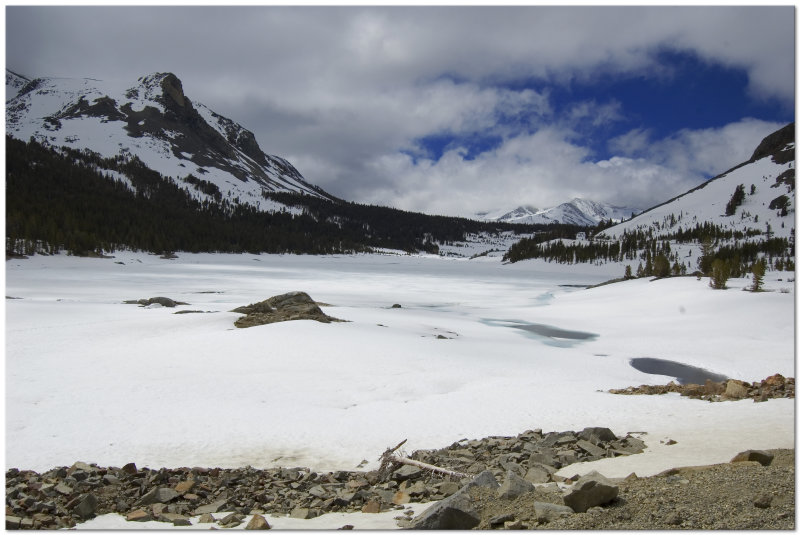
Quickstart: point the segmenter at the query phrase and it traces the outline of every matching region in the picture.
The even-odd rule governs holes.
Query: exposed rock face
[[[313,320],[325,323],[344,321],[326,315],[306,292],[296,291],[272,297],[264,301],[236,308],[231,311],[245,315],[234,322],[236,327],[243,328],[285,321],[298,320]]]

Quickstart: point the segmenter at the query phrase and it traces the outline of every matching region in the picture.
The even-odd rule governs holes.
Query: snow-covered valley
[[[112,260],[42,255],[6,262],[6,467],[42,470],[83,461],[102,465],[255,467],[306,466],[319,470],[374,468],[383,450],[407,437],[409,450],[442,447],[463,438],[516,434],[531,428],[556,431],[604,425],[619,434],[638,431],[649,447],[643,454],[565,467],[566,476],[601,466],[606,476],[648,475],[673,466],[724,462],[746,448],[794,447],[794,403],[788,399],[710,403],[678,396],[617,396],[604,391],[638,384],[664,384],[673,378],[639,372],[629,364],[636,356],[666,359],[751,382],[776,373],[794,377],[794,273],[768,272],[765,293],[747,293],[748,279],[732,279],[726,291],[711,290],[706,278],[639,279],[588,289],[581,287],[619,276],[621,266],[559,265],[534,260],[505,266],[496,256],[470,259],[387,255],[311,256],[182,254],[170,261],[145,253],[117,252]],[[288,322],[237,330],[231,309],[293,290],[307,291],[331,315],[348,323]],[[513,327],[530,323],[595,335],[580,339],[554,338]],[[190,304],[176,308],[142,308],[122,301],[164,295]],[[205,313],[174,314],[175,310],[197,310]]]

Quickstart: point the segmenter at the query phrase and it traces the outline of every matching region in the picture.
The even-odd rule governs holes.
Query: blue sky
[[[748,94],[748,74],[746,69],[720,65],[701,60],[696,54],[663,49],[657,56],[658,63],[665,72],[653,75],[635,73],[625,76],[599,76],[589,81],[576,81],[566,84],[550,84],[546,81],[534,79],[502,84],[505,88],[517,91],[528,89],[540,92],[547,91],[554,114],[568,114],[578,103],[591,102],[605,104],[615,110],[615,116],[602,124],[584,124],[579,130],[583,143],[592,150],[594,158],[601,160],[613,157],[615,153],[608,143],[612,139],[636,128],[647,128],[655,139],[663,139],[683,129],[697,129],[720,128],[746,117],[753,117],[772,122],[785,124],[794,120],[794,111],[787,102],[777,98],[754,98]],[[502,137],[492,134],[484,135],[480,132],[460,136],[444,131],[415,140],[430,158],[438,160],[448,148],[461,147],[466,149],[465,159],[473,160],[482,153],[496,149],[502,142]],[[517,127],[531,134],[536,126],[521,124],[518,116],[498,116],[498,123]]]
[[[544,208],[579,197],[640,209],[655,205],[748,158],[762,137],[795,119],[795,6],[627,7],[533,5],[501,7],[295,7],[253,6],[231,7],[47,7],[9,6],[6,10],[6,66],[26,76],[93,77],[132,86],[140,75],[169,70],[181,78],[186,95],[252,130],[264,151],[288,158],[308,180],[342,198],[433,213],[467,215],[525,204]]]

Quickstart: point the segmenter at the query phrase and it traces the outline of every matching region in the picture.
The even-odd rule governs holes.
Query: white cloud
[[[785,125],[783,124],[748,118],[721,127],[695,130],[683,129],[664,139],[655,141],[651,139],[651,131],[636,129],[609,141],[609,145],[612,150],[624,156],[644,157],[657,164],[694,177],[711,177],[725,171],[735,165],[749,159],[759,142],[767,135]]]
[[[705,61],[746,70],[750,92],[760,99],[778,99],[791,109],[794,101],[794,7],[778,7],[485,7],[159,7],[7,7],[7,63],[25,75],[83,76],[131,81],[153,71],[172,71],[182,79],[187,95],[251,129],[265,151],[289,158],[310,181],[344,198],[445,213],[468,213],[482,209],[526,203],[543,206],[580,196],[615,202],[656,202],[705,175],[717,173],[741,160],[772,127],[769,123],[743,120],[723,128],[679,132],[664,140],[653,140],[647,125],[618,138],[611,144],[619,158],[593,164],[585,136],[596,128],[618,123],[625,115],[624,103],[586,100],[555,110],[548,91],[510,90],[508,83],[534,77],[544,84],[569,84],[616,76],[670,77],[670,72],[657,62],[657,52],[667,49],[693,52]],[[476,133],[498,136],[502,142],[494,149],[469,160],[457,144],[438,161],[428,160],[415,140],[442,132],[463,138]]]

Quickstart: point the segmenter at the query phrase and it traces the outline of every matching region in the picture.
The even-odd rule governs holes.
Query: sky
[[[545,208],[579,197],[640,210],[658,204],[748,159],[763,137],[795,119],[795,7],[788,4],[768,7],[728,6],[395,6],[69,6],[6,6],[6,67],[25,76],[88,77],[132,87],[141,75],[171,71],[182,80],[185,95],[252,130],[264,152],[288,158],[308,181],[343,199],[435,214],[466,215],[529,206]]]

